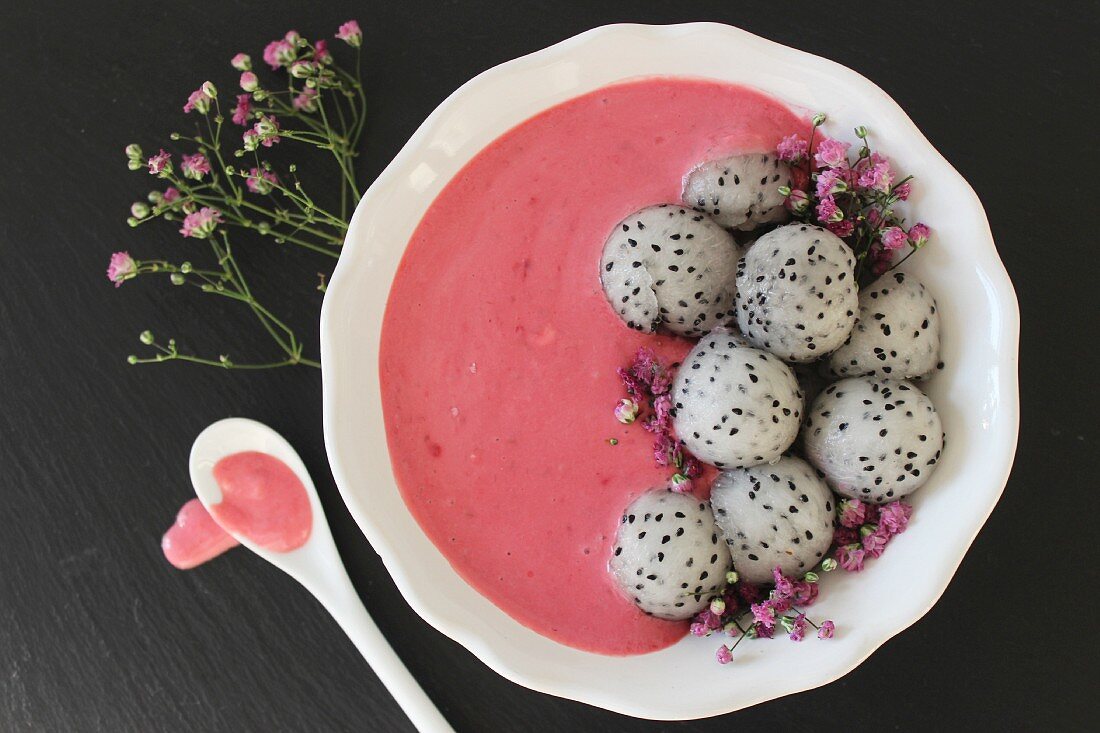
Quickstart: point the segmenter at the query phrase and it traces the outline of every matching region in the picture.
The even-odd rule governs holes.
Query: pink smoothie
[[[608,87],[561,104],[513,128],[476,155],[438,195],[411,238],[391,291],[383,328],[380,361],[383,406],[392,463],[403,498],[422,528],[465,580],[519,622],[563,644],[617,656],[647,652],[669,646],[685,634],[685,625],[646,617],[616,590],[605,569],[621,511],[637,494],[667,481],[668,471],[654,467],[649,436],[638,426],[622,426],[611,413],[623,390],[615,373],[644,344],[670,360],[679,360],[691,346],[686,340],[637,334],[621,323],[603,298],[597,266],[604,241],[617,221],[647,204],[678,201],[684,175],[699,162],[729,153],[773,150],[781,136],[805,129],[806,122],[780,103],[747,88],[700,80],[652,78]]]
[[[214,466],[213,475],[222,493],[222,501],[212,506],[209,514],[197,498],[187,502],[180,511],[175,522],[162,539],[162,548],[168,561],[179,569],[190,569],[213,558],[238,544],[229,533],[240,535],[265,548],[278,552],[285,552],[298,548],[308,540],[312,526],[312,513],[309,497],[301,481],[291,468],[277,458],[262,452],[249,451],[233,454],[222,459]]]

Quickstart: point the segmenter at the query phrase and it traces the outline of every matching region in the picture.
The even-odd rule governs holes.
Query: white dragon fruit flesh
[[[833,495],[826,484],[809,464],[797,457],[785,456],[774,464],[724,471],[712,485],[711,502],[717,524],[729,549],[734,568],[743,580],[753,583],[771,582],[775,566],[790,577],[800,577],[818,564],[831,544],[835,526]]]
[[[658,489],[642,494],[627,507],[622,516],[609,566],[615,581],[642,611],[656,617],[673,620],[689,619],[707,605],[710,596],[723,585],[730,562],[729,551],[719,539],[709,503],[688,495]]]
[[[754,346],[767,350],[789,362],[807,362],[821,358],[841,346],[848,337],[855,322],[858,299],[853,271],[854,259],[852,251],[841,239],[826,230],[806,224],[793,223],[778,228],[760,237],[739,262],[737,275],[736,314],[738,327]]]
[[[790,185],[790,168],[771,153],[753,153],[727,157],[703,163],[689,173],[685,182],[683,197],[685,203],[712,216],[723,227],[750,230],[768,223],[784,221],[789,217],[784,205],[785,198],[779,191],[780,187]]]
[[[678,437],[697,458],[720,468],[734,468],[774,461],[791,445],[798,432],[804,404],[796,379],[790,368],[773,355],[750,346],[740,337],[722,328],[704,336],[687,357],[677,373],[670,393],[673,404],[673,425]]]
[[[834,491],[848,497],[880,503],[894,501],[912,493],[926,482],[940,458],[944,440],[941,421],[930,399],[919,389],[909,382],[869,377],[855,377],[842,380],[827,387],[809,409],[802,435],[806,458],[824,474],[827,482]]]
[[[648,333],[660,327],[682,336],[695,337],[731,320],[735,287],[734,276],[741,251],[732,235],[706,215],[678,205],[663,204],[639,210],[618,223],[606,241],[601,259],[601,281],[606,297],[618,316],[631,328]]]
[[[827,364],[830,373],[837,377],[872,376],[908,379],[927,375],[937,367],[940,350],[940,320],[934,298],[921,282],[911,275],[898,272],[883,277],[860,291],[858,320],[847,342],[829,356]]]

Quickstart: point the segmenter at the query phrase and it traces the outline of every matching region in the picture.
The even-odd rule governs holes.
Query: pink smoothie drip
[[[312,525],[312,513],[309,497],[298,475],[279,459],[261,452],[241,452],[223,458],[214,466],[213,475],[222,493],[222,501],[207,511],[198,499],[191,499],[180,509],[175,522],[162,538],[162,550],[170,563],[180,569],[191,569],[240,544],[229,533],[245,536],[262,547],[281,553],[295,549],[308,541]]]
[[[691,344],[676,338],[645,336],[625,328],[605,302],[597,265],[605,238],[619,219],[648,204],[678,201],[684,175],[699,162],[725,154],[771,150],[783,135],[806,129],[806,123],[780,103],[747,88],[699,80],[652,78],[608,87],[561,104],[517,126],[483,150],[440,192],[411,238],[390,294],[382,335],[380,362],[383,406],[392,463],[402,495],[421,527],[464,579],[519,622],[564,644],[606,654],[638,654],[669,646],[684,635],[685,625],[646,617],[616,590],[605,569],[621,512],[640,492],[666,483],[670,471],[654,467],[650,436],[638,426],[622,426],[611,414],[623,391],[614,369],[629,362],[639,346],[649,345],[668,361],[682,359]]]
[[[178,513],[174,523],[162,537],[162,550],[167,560],[178,569],[185,570],[193,568],[214,558],[239,544],[236,540],[222,529],[206,510],[198,498],[194,498],[185,503]]]

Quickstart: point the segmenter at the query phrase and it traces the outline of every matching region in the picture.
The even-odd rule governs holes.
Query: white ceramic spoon
[[[309,538],[303,546],[289,552],[275,552],[254,544],[248,537],[230,532],[241,544],[288,574],[308,589],[329,612],[352,641],[420,733],[455,733],[403,664],[379,630],[362,604],[347,575],[334,543],[314,485],[307,470],[296,452],[284,438],[264,424],[245,418],[228,418],[210,425],[196,439],[191,451],[189,465],[191,479],[198,497],[207,510],[222,500],[221,491],[213,476],[213,467],[222,457],[242,451],[259,451],[273,456],[288,465],[301,480],[309,496],[312,513],[312,527]]]

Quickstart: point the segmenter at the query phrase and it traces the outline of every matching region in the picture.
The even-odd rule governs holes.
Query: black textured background
[[[1099,464],[1096,421],[1097,219],[1097,3],[1001,3],[655,2],[357,2],[59,3],[6,0],[0,14],[0,729],[67,731],[407,731],[410,726],[337,627],[293,581],[242,551],[190,573],[175,572],[161,558],[157,540],[190,493],[185,464],[191,440],[207,423],[229,414],[250,415],[274,426],[297,446],[318,483],[342,551],[369,611],[458,731],[869,729],[1085,730],[1097,720],[1095,505]],[[646,723],[525,690],[502,680],[411,612],[344,509],[327,471],[321,431],[320,374],[306,368],[242,375],[180,364],[139,368],[123,363],[144,327],[214,354],[252,327],[246,316],[146,280],[112,289],[102,275],[109,253],[119,248],[147,256],[190,246],[165,226],[132,231],[123,222],[129,202],[142,196],[153,179],[126,170],[121,147],[134,140],[152,148],[184,120],[177,107],[205,77],[230,90],[234,76],[225,61],[237,50],[258,51],[292,26],[311,38],[330,34],[349,16],[363,25],[370,117],[361,172],[374,177],[429,112],[457,86],[483,69],[610,21],[720,20],[839,61],[865,74],[892,95],[980,194],[1022,305],[1022,430],[1015,471],[1006,492],[945,595],[927,616],[837,683],[718,719],[686,724]],[[276,296],[323,265],[269,245],[244,256],[270,276],[263,287]],[[305,288],[293,298],[313,345],[318,295]]]

